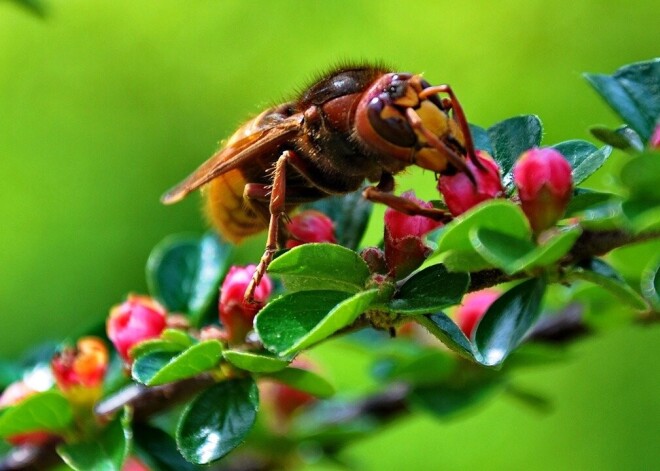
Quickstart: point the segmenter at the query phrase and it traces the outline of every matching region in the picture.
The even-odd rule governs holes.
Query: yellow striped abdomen
[[[224,239],[235,244],[240,242],[248,236],[258,233],[267,228],[267,222],[249,206],[242,196],[247,181],[239,168],[221,175],[209,182],[204,188],[204,195],[206,199],[206,213],[209,220]]]

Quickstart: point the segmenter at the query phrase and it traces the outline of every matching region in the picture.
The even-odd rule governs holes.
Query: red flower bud
[[[568,161],[557,150],[550,148],[533,148],[524,153],[517,161],[513,170],[514,181],[517,186],[522,208],[527,217],[534,232],[538,233],[554,225],[563,215],[572,195],[572,170]]]
[[[219,312],[220,320],[225,329],[229,342],[237,344],[243,342],[248,332],[252,329],[254,317],[266,302],[272,291],[272,282],[268,276],[264,275],[254,292],[254,303],[250,304],[244,301],[245,292],[256,270],[256,265],[252,264],[245,267],[232,266],[229,271],[220,289]]]
[[[500,295],[498,291],[491,289],[486,289],[470,293],[464,296],[462,303],[456,310],[454,316],[459,327],[468,338],[471,337],[476,326],[491,305]]]
[[[650,136],[649,144],[649,148],[654,149],[660,149],[660,123],[658,124],[657,124],[651,137]]]
[[[471,181],[467,174],[460,172],[453,175],[441,175],[438,182],[438,189],[441,193],[448,208],[452,215],[457,216],[467,211],[481,202],[502,196],[504,192],[498,165],[492,157],[485,151],[479,150],[475,152],[484,169],[477,168],[471,159],[466,160],[467,166],[476,181],[476,185]]]
[[[385,259],[390,272],[398,279],[405,277],[421,265],[428,255],[430,251],[422,239],[425,234],[442,225],[442,223],[420,215],[407,215],[387,207],[384,217],[385,230],[384,245]],[[402,197],[414,202],[425,208],[432,208],[432,204],[416,198],[413,191],[402,193]]]
[[[286,248],[292,248],[305,243],[322,242],[336,243],[334,222],[328,216],[316,210],[306,210],[293,217],[286,227],[291,237],[286,242]]]
[[[55,354],[51,362],[51,370],[59,388],[74,402],[81,404],[91,404],[101,397],[101,387],[108,365],[108,353],[107,349],[101,340],[95,337],[85,337],[78,340],[76,348],[68,347]]]
[[[5,389],[0,397],[0,414],[4,408],[19,404],[19,403],[38,392],[28,386],[22,379],[11,384]],[[26,445],[42,445],[54,436],[44,431],[33,431],[31,432],[23,433],[7,437],[6,440],[13,445],[17,446]]]
[[[118,352],[127,363],[131,363],[129,351],[132,347],[143,341],[159,337],[166,326],[166,310],[153,299],[147,296],[130,295],[125,303],[112,308],[107,323],[107,335],[114,345]]]

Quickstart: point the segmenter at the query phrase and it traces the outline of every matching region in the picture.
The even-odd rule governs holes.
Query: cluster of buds
[[[286,248],[292,248],[307,243],[319,243],[323,242],[332,243],[336,243],[335,230],[334,222],[327,216],[323,213],[315,210],[305,210],[293,217],[287,225],[287,229],[289,237],[286,243]]]
[[[477,325],[494,301],[500,296],[499,292],[493,289],[486,289],[470,293],[464,295],[461,305],[455,310],[454,317],[456,322],[466,337],[471,338]]]
[[[563,215],[572,195],[572,170],[570,165],[563,155],[553,148],[533,148],[522,154],[516,163],[513,172],[515,182],[523,211],[527,217],[534,232],[538,233],[554,225]]]
[[[226,276],[220,289],[219,312],[220,320],[223,326],[226,339],[230,344],[238,344],[243,343],[248,333],[252,330],[254,318],[260,309],[264,306],[270,295],[273,287],[270,279],[266,274],[262,277],[253,294],[253,303],[248,303],[245,299],[245,292],[256,270],[256,265],[252,264],[244,267],[232,266]]]
[[[129,295],[127,301],[112,308],[106,324],[108,337],[114,345],[117,351],[127,364],[133,363],[130,353],[131,348],[141,342],[151,339],[158,338],[166,327],[167,315],[165,308],[153,299],[147,296]]]
[[[79,339],[75,347],[66,347],[54,355],[51,361],[51,369],[56,382],[60,390],[68,397],[72,404],[80,406],[90,406],[100,398],[102,391],[102,384],[108,365],[109,358],[106,346],[98,337],[84,337]]]

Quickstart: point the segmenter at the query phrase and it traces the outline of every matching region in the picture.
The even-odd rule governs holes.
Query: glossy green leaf
[[[644,296],[656,310],[660,310],[660,258],[656,258],[656,260],[652,260],[650,264],[646,267],[642,273],[641,282],[641,289]]]
[[[373,208],[373,203],[363,198],[361,190],[346,195],[342,195],[325,198],[305,206],[305,208],[312,208],[321,211],[333,220],[338,244],[349,249],[353,250],[357,249],[365,231]]]
[[[630,152],[643,150],[644,144],[638,134],[629,127],[624,125],[614,130],[609,129],[603,126],[594,126],[589,129],[592,135],[604,143],[618,149]]]
[[[660,58],[651,60],[628,65],[619,69],[611,76],[599,74],[584,74],[587,80],[605,100],[608,104],[626,123],[640,135],[645,142],[650,138],[657,118],[660,114]]]
[[[465,273],[451,273],[440,263],[426,268],[416,273],[403,284],[386,307],[391,311],[407,315],[424,314],[429,314],[459,303],[469,284],[469,275]]]
[[[186,460],[195,464],[208,464],[218,460],[242,443],[254,424],[259,404],[258,391],[256,384],[252,378],[244,378],[224,381],[213,386],[203,392],[190,402],[184,411],[179,421],[176,432],[176,442],[179,450]]]
[[[148,386],[153,386],[167,383],[191,377],[215,367],[218,363],[222,354],[222,344],[216,340],[207,340],[197,344],[178,354],[170,352],[153,352],[139,358],[133,363],[132,374],[134,379]]]
[[[476,125],[470,124],[469,127],[471,132],[474,145],[475,149],[480,150],[484,150],[493,156],[493,151],[489,136],[487,130],[481,127]]]
[[[131,447],[132,433],[128,419],[125,415],[124,418],[115,420],[101,431],[100,435],[89,441],[62,444],[57,447],[57,452],[67,465],[77,471],[121,471],[125,460]]]
[[[185,350],[185,347],[177,343],[161,339],[152,339],[141,342],[130,349],[129,354],[131,358],[136,359],[148,354],[156,352],[166,352],[177,353]]]
[[[200,238],[187,235],[176,235],[166,238],[153,249],[148,259],[146,271],[148,285],[151,294],[164,304],[169,311],[190,313],[193,324],[197,324],[204,313],[216,296],[220,281],[228,266],[231,246],[220,241],[215,234],[209,233]]]
[[[268,373],[278,371],[284,369],[289,365],[289,361],[278,358],[272,356],[245,351],[229,350],[225,350],[223,353],[223,357],[231,364],[240,369],[256,373]]]
[[[134,441],[142,450],[146,451],[153,460],[155,460],[159,471],[196,471],[199,467],[185,460],[182,455],[178,452],[175,440],[167,433],[160,429],[145,423],[141,422],[133,424]]]
[[[368,308],[378,295],[378,290],[374,289],[359,293],[347,298],[343,292],[299,292],[286,296],[287,304],[295,303],[303,308],[294,312],[287,310],[292,306],[284,306],[279,303],[275,306],[276,310],[263,310],[259,315],[255,324],[256,329],[266,347],[284,356],[288,356],[323,340],[342,328],[351,324]],[[317,302],[317,293],[322,293],[323,299],[318,306],[323,308],[303,321],[300,316],[308,316],[309,306],[302,305],[308,298],[310,303]],[[273,342],[273,330],[285,328],[284,326],[277,327],[278,321],[284,321],[288,327],[291,322],[295,324],[290,331],[288,328],[286,337],[276,334],[277,339]],[[301,293],[312,293],[312,296],[295,296]],[[311,324],[311,320],[317,320],[315,324]],[[266,338],[262,337],[262,333],[267,334]],[[327,304],[326,299],[332,301]],[[321,317],[322,312],[327,313]]]
[[[38,430],[55,432],[64,430],[71,424],[73,416],[71,407],[68,400],[60,393],[55,391],[47,391],[29,396],[21,402],[6,409],[0,416],[0,437],[4,438],[9,436]]]
[[[164,340],[172,342],[178,344],[183,347],[187,348],[193,345],[197,341],[183,330],[171,328],[167,328],[162,332],[160,337]]]
[[[438,313],[430,315],[415,317],[415,321],[421,325],[453,351],[467,359],[480,361],[478,353],[474,350],[473,345],[453,320],[443,313]]]
[[[274,260],[270,265],[268,270],[270,274],[279,275],[289,291],[316,290],[334,290],[355,293],[362,290],[370,274],[368,267],[358,254],[344,247],[334,244],[319,244],[314,243],[297,246]]]
[[[328,398],[335,394],[335,388],[326,380],[317,374],[311,371],[301,368],[289,367],[283,370],[262,375],[287,385],[297,390],[305,392],[320,398]]]
[[[512,274],[533,268],[547,266],[555,263],[569,251],[582,232],[579,226],[573,226],[558,233],[538,246],[526,240],[522,240],[499,232],[484,228],[474,229],[470,232],[470,240],[476,251],[493,265],[501,269],[508,274]]]
[[[490,307],[477,326],[474,336],[474,343],[481,356],[481,361],[484,365],[493,366],[501,364],[508,355],[516,348],[538,317],[542,298],[545,290],[545,282],[541,279],[531,279],[517,285],[499,297]]]
[[[510,118],[488,128],[487,132],[494,151],[493,156],[498,163],[503,175],[507,174],[512,168],[515,162],[523,152],[533,147],[539,146],[542,138],[542,125],[540,119],[534,115],[527,115]]]
[[[531,240],[531,231],[527,220],[520,207],[507,200],[490,200],[474,208],[470,211],[458,217],[448,224],[437,240],[438,248],[432,256],[444,253],[443,262],[450,271],[474,271],[491,267],[492,265],[476,252],[470,241],[469,235],[472,228],[487,228],[524,240]]]
[[[602,260],[594,258],[581,264],[581,266],[574,268],[567,276],[567,280],[584,280],[599,285],[636,310],[644,310],[648,308],[645,300],[631,287],[622,278],[612,267]]]
[[[580,140],[571,140],[552,146],[558,151],[568,160],[572,168],[572,176],[574,185],[578,185],[602,166],[610,155],[612,150],[611,146],[606,146],[599,149],[589,142]]]

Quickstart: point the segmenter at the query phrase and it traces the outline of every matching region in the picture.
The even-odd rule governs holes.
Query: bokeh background
[[[42,16],[10,0],[0,0],[0,358],[13,359],[35,342],[71,336],[98,322],[129,292],[145,292],[144,264],[151,248],[169,233],[203,231],[197,195],[173,207],[161,207],[158,197],[213,152],[238,124],[272,103],[289,98],[319,72],[342,60],[381,60],[402,71],[423,72],[430,83],[450,83],[456,90],[471,122],[485,126],[517,114],[537,113],[545,123],[545,144],[573,138],[589,138],[587,127],[595,123],[616,126],[619,122],[581,78],[582,71],[612,73],[618,66],[660,55],[657,1],[421,1],[230,1],[42,0]],[[660,331],[621,322],[572,348],[569,363],[519,374],[518,384],[553,399],[554,413],[540,416],[503,397],[490,402],[475,414],[444,423],[416,415],[348,448],[341,456],[361,470],[395,469],[658,469],[660,424],[658,347]],[[339,387],[364,387],[368,360],[329,345],[318,350]],[[412,171],[399,180],[401,190],[414,186],[422,197],[433,198],[433,176]],[[630,277],[642,261],[632,249],[616,257]],[[258,237],[240,250],[240,260],[254,260],[262,242]],[[616,316],[617,303],[602,302],[603,317]],[[591,187],[611,184],[606,175],[592,179]],[[367,238],[378,240],[376,220]]]

